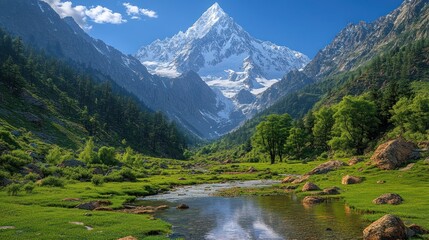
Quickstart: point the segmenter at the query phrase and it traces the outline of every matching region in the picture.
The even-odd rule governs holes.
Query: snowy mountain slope
[[[142,48],[137,52],[136,56],[148,69],[151,73],[163,76],[174,77],[188,71],[196,71],[208,85],[214,89],[220,90],[229,102],[233,102],[236,109],[243,109],[252,105],[244,106],[237,94],[243,95],[243,90],[253,95],[259,94],[278,81],[288,72],[295,69],[302,69],[309,61],[308,57],[298,52],[282,46],[278,46],[270,42],[266,42],[256,39],[251,36],[229,16],[223,10],[216,2],[185,32],[181,32],[170,38],[155,41],[151,44]]]
[[[175,78],[166,78],[150,74],[138,59],[124,54],[100,40],[94,39],[81,29],[71,17],[61,18],[45,1],[33,0],[18,1],[14,0],[0,0],[0,28],[20,38],[35,49],[39,49],[58,59],[69,62],[74,66],[81,66],[86,70],[94,72],[95,78],[105,79],[107,76],[125,89],[137,96],[148,108],[165,113],[168,117],[199,137],[207,139],[217,137],[228,132],[237,126],[244,117],[238,112],[234,112],[233,104],[229,99],[225,99],[222,94],[212,89],[195,73],[188,73]]]

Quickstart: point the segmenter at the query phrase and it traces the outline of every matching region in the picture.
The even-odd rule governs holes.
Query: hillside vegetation
[[[42,142],[76,150],[81,147],[89,136],[93,137],[98,145],[108,145],[116,147],[130,146],[138,152],[154,156],[182,158],[186,146],[184,137],[175,126],[160,113],[151,112],[135,98],[116,85],[106,77],[89,69],[91,75],[74,70],[72,67],[26,48],[18,38],[13,39],[4,32],[0,32],[0,100],[2,107],[0,111],[1,128],[5,131],[17,130],[23,134],[31,134]]]
[[[407,111],[421,111],[415,115],[420,115],[427,113],[426,105],[428,89],[429,73],[429,40],[420,40],[410,45],[392,50],[375,58],[368,64],[353,71],[334,76],[309,86],[300,91],[287,96],[246,123],[239,129],[220,140],[200,149],[196,156],[210,156],[214,159],[246,159],[254,161],[258,161],[253,153],[249,155],[253,148],[250,140],[255,133],[256,126],[270,114],[288,114],[295,119],[294,126],[300,130],[305,138],[303,145],[312,151],[301,151],[306,153],[302,158],[316,156],[322,152],[314,151],[315,147],[312,134],[314,126],[315,116],[322,109],[328,108],[335,109],[337,104],[346,96],[358,96],[374,105],[375,116],[378,124],[375,128],[371,130],[371,135],[364,147],[372,147],[367,150],[372,150],[378,140],[401,135],[408,139],[418,141],[426,141],[427,129],[426,125],[419,127],[418,134],[409,129],[398,130],[401,124],[408,124],[409,128],[417,123],[399,123],[393,115],[406,110],[399,110],[400,106],[407,108]],[[363,154],[363,149],[358,151]]]

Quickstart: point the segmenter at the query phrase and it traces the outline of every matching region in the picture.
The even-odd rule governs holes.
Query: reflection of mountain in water
[[[300,201],[295,195],[283,196],[245,197],[231,198],[209,197],[183,198],[164,202],[169,197],[160,195],[161,201],[143,203],[147,205],[169,204],[172,208],[163,212],[159,212],[156,216],[174,225],[171,238],[199,239],[220,239],[224,240],[233,239],[270,239],[274,240],[285,239],[301,239],[336,240],[359,239],[365,224],[356,213],[346,211],[343,202],[335,201],[313,206],[303,206]],[[179,203],[185,203],[191,207],[187,210],[181,211],[174,208]],[[186,190],[191,194],[192,190],[189,186]],[[325,231],[329,227],[334,231]]]
[[[202,215],[216,215],[216,227],[205,235],[205,239],[212,240],[223,239],[227,240],[240,239],[284,239],[263,221],[263,217],[262,208],[257,207],[253,201],[240,201],[241,203],[234,201],[229,201],[225,203],[224,201],[217,201],[215,205],[211,205],[203,211]]]

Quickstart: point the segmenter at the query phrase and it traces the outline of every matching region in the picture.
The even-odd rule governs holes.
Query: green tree
[[[334,115],[334,111],[332,108],[326,107],[322,107],[321,109],[314,113],[315,121],[312,131],[313,132],[314,140],[315,147],[323,151],[327,151],[329,150],[329,146],[328,141],[331,140],[332,136],[331,134],[333,125],[335,123],[333,115]]]
[[[308,136],[303,128],[297,127],[292,127],[289,132],[289,135],[286,142],[285,147],[288,152],[288,154],[292,157],[300,159],[304,156],[305,150],[307,146],[308,140]]]
[[[79,155],[79,159],[85,162],[90,163],[100,163],[96,152],[94,152],[94,143],[93,138],[90,138],[86,143],[84,148],[82,152]]]
[[[336,112],[333,116],[335,121],[333,128],[334,137],[329,142],[332,148],[338,150],[347,150],[356,151],[357,154],[363,154],[364,150],[371,139],[374,132],[376,131],[379,124],[379,120],[377,117],[377,112],[375,104],[361,97],[346,96],[336,107]]]
[[[256,132],[252,139],[252,146],[264,152],[268,152],[270,159],[271,164],[274,164],[276,156],[278,156],[281,162],[285,151],[284,146],[288,136],[291,125],[292,119],[288,114],[280,115],[273,114],[268,116],[267,116],[265,120],[260,123],[256,128]]]
[[[419,94],[412,99],[405,98],[401,98],[393,107],[391,111],[392,116],[390,120],[395,126],[395,132],[399,132],[400,135],[417,140],[427,140],[429,133],[429,95]]]
[[[122,156],[121,161],[126,164],[130,166],[132,166],[134,163],[135,159],[135,155],[134,151],[131,147],[127,147],[125,150],[124,154]]]
[[[56,146],[54,148],[50,149],[47,155],[46,154],[46,159],[49,163],[54,164],[58,164],[61,160],[63,155],[62,155],[60,147]]]
[[[98,161],[102,163],[102,164],[111,165],[115,165],[117,162],[115,158],[115,148],[113,147],[108,147],[104,146],[100,148],[98,152]]]

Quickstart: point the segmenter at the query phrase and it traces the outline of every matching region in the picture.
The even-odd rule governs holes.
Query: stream
[[[322,204],[307,206],[302,204],[300,200],[293,194],[285,196],[267,196],[233,197],[234,198],[212,196],[213,193],[221,189],[235,187],[255,187],[270,186],[275,181],[268,181],[254,180],[256,181],[235,182],[197,185],[178,188],[168,193],[139,198],[142,204],[156,206],[165,204],[170,206],[168,210],[158,211],[155,216],[172,224],[172,232],[170,239],[183,238],[190,240],[194,239],[221,240],[238,239],[242,240],[249,239],[270,239],[274,240],[287,239],[330,240],[337,239],[342,240],[362,238],[362,231],[367,224],[361,219],[359,214],[353,212],[340,200],[331,200]],[[174,207],[182,203],[186,204],[191,208],[184,210],[179,210]]]

